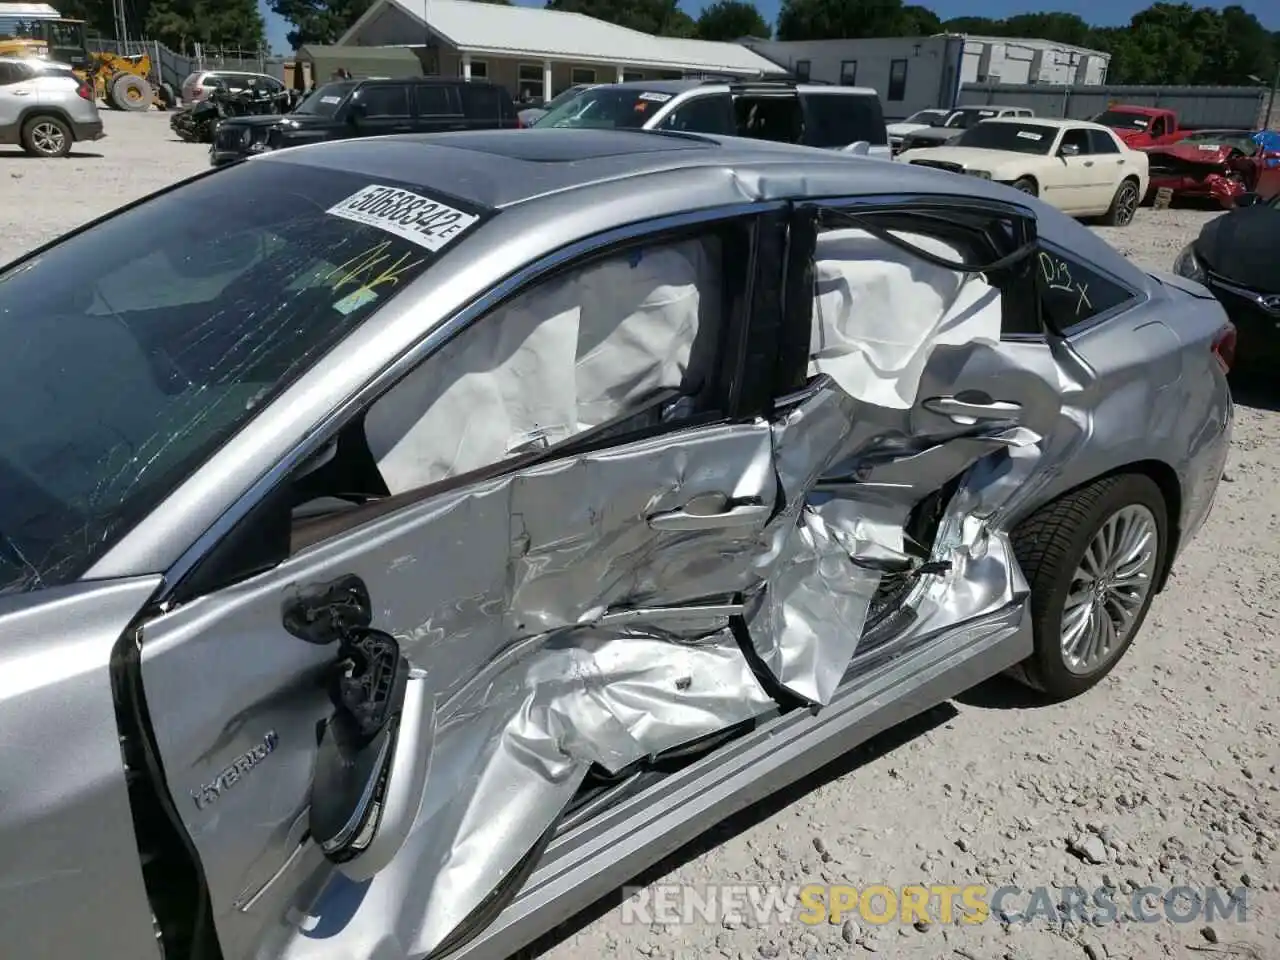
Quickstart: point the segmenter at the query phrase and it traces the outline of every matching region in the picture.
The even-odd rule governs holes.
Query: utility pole
[[[1280,88],[1280,58],[1276,63],[1274,75],[1268,100],[1267,110],[1263,125],[1264,129],[1270,129],[1272,121],[1272,112],[1276,101],[1277,88]]]

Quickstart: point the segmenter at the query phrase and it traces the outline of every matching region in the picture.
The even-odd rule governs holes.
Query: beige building
[[[338,42],[341,47],[412,47],[430,73],[487,79],[502,84],[517,98],[525,95],[547,100],[572,85],[702,75],[754,78],[785,75],[785,68],[739,44],[655,37],[576,13],[456,0],[377,0]]]

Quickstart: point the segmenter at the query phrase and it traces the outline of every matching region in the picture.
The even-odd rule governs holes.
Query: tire
[[[109,89],[110,97],[117,109],[132,112],[141,112],[151,109],[154,97],[151,86],[145,78],[127,73],[122,73],[113,79]]]
[[[1105,226],[1122,227],[1130,225],[1141,202],[1137,185],[1133,180],[1127,179],[1120,184],[1102,221]]]
[[[158,94],[160,101],[163,105],[165,110],[171,110],[175,108],[177,104],[177,98],[174,90],[171,84],[167,82],[162,82],[159,87]]]
[[[1030,587],[1030,605],[1035,646],[1032,656],[1012,670],[1013,677],[1057,700],[1067,699],[1090,689],[1112,670],[1140,630],[1155,594],[1155,583],[1164,564],[1168,543],[1167,505],[1156,483],[1142,474],[1122,474],[1100,479],[1043,507],[1017,527],[1012,538],[1015,556]],[[1134,559],[1118,566],[1131,572],[1135,589],[1088,589],[1088,578],[1078,581],[1076,576],[1087,563],[1086,552],[1092,548],[1091,557],[1102,554],[1103,578],[1114,578],[1115,556],[1106,558],[1104,530],[1123,540],[1126,523],[1132,533],[1145,526],[1150,536],[1142,549],[1126,553]],[[1069,658],[1065,626],[1084,624],[1083,642],[1074,649],[1084,654],[1090,653],[1089,640],[1097,637],[1106,644],[1092,657]],[[1114,629],[1121,610],[1131,615],[1122,633]],[[1093,634],[1088,628],[1097,622],[1112,629]],[[1068,609],[1069,597],[1077,598]]]
[[[31,117],[24,122],[21,132],[21,143],[24,150],[30,155],[45,158],[60,158],[68,155],[74,142],[74,135],[69,125],[56,115],[43,114]]]
[[[1038,196],[1038,187],[1034,179],[1027,177],[1020,177],[1012,183],[1012,187],[1021,192],[1034,196]]]

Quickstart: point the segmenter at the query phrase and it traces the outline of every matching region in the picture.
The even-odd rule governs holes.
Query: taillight
[[[524,129],[525,125],[522,120],[519,116],[517,116],[515,125],[517,129]]]
[[[77,89],[77,94],[82,98],[91,102],[94,100],[94,90],[91,84],[82,80]]]
[[[1211,348],[1213,354],[1220,365],[1224,373],[1228,373],[1234,364],[1237,339],[1237,331],[1235,325],[1228,321],[1215,336]]]

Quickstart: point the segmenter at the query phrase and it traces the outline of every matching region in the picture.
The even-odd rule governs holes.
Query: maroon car
[[[1150,172],[1149,195],[1153,196],[1162,189],[1169,189],[1175,197],[1212,198],[1225,208],[1233,207],[1237,198],[1247,193],[1256,193],[1266,200],[1280,192],[1280,137],[1259,135],[1247,130],[1204,130],[1188,134],[1179,142],[1145,148],[1149,158]]]

